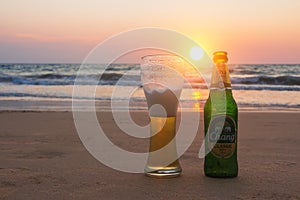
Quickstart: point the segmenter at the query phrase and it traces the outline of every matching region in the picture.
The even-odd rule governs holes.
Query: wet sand
[[[147,177],[142,174],[133,174],[116,171],[105,166],[91,156],[81,142],[76,132],[71,112],[0,112],[0,199],[300,199],[300,168],[299,164],[300,158],[300,112],[241,112],[239,116],[239,137],[238,141],[239,171],[239,177],[231,179],[217,179],[205,177],[203,173],[203,159],[198,158],[199,149],[201,145],[203,133],[203,126],[200,127],[194,142],[188,150],[180,159],[183,172],[182,177],[171,179],[156,179]],[[141,152],[147,151],[148,145],[147,140],[133,138],[124,134],[120,134],[120,130],[114,125],[113,118],[109,112],[101,112],[97,114],[101,125],[109,133],[108,137],[117,145],[130,151]],[[133,119],[139,124],[144,125],[149,120],[146,112],[132,112]]]

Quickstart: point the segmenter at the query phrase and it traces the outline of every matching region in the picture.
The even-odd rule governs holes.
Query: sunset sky
[[[300,0],[205,0],[155,0],[151,1],[129,0],[112,0],[108,1],[102,0],[0,0],[0,62],[23,62],[36,63],[47,62],[54,63],[67,62],[72,63],[81,62],[92,48],[105,39],[115,34],[135,28],[146,27],[157,27],[175,30],[190,37],[199,43],[209,54],[217,50],[225,50],[230,53],[230,63],[300,63]]]

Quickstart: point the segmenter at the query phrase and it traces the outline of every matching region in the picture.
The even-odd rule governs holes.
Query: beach
[[[134,174],[117,171],[102,164],[90,155],[81,142],[75,128],[72,112],[15,111],[1,111],[0,116],[0,199],[300,199],[300,168],[299,164],[300,138],[299,132],[300,128],[300,112],[276,111],[244,111],[239,113],[238,148],[239,174],[237,178],[227,179],[205,178],[203,171],[203,159],[198,159],[198,154],[203,138],[203,122],[193,143],[180,159],[183,172],[181,177],[170,179],[158,179],[147,177],[143,174]],[[99,122],[109,133],[108,137],[118,146],[134,152],[146,152],[148,148],[148,140],[137,139],[124,134],[120,134],[120,130],[115,126],[113,117],[109,111],[97,112]],[[149,121],[147,111],[132,111],[133,118],[137,124],[147,124]]]
[[[41,1],[30,0],[26,1],[2,1],[0,9],[1,16],[0,49],[0,200],[151,200],[224,200],[271,200],[300,199],[300,28],[299,24],[300,16],[300,0],[280,1],[235,1],[149,1],[145,3],[140,1]],[[235,177],[231,178],[215,178],[211,177]]]

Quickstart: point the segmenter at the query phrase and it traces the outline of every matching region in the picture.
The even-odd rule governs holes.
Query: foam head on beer
[[[162,116],[166,114],[168,116],[176,116],[177,109],[180,96],[181,92],[184,82],[183,78],[179,71],[183,61],[178,57],[171,55],[157,55],[155,56],[148,56],[144,57],[145,63],[141,65],[141,78],[143,85],[144,92],[146,97],[150,116]],[[161,105],[157,106],[153,107],[153,105]]]

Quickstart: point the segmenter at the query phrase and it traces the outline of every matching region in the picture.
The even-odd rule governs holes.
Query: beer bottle
[[[238,117],[238,110],[237,105],[232,95],[231,84],[229,75],[227,52],[222,51],[214,52],[213,62],[214,60],[214,66],[211,80],[209,97],[206,102],[204,108],[205,150],[204,171],[206,176],[213,177],[236,177],[238,173],[237,150],[237,133],[238,129],[237,125]]]

